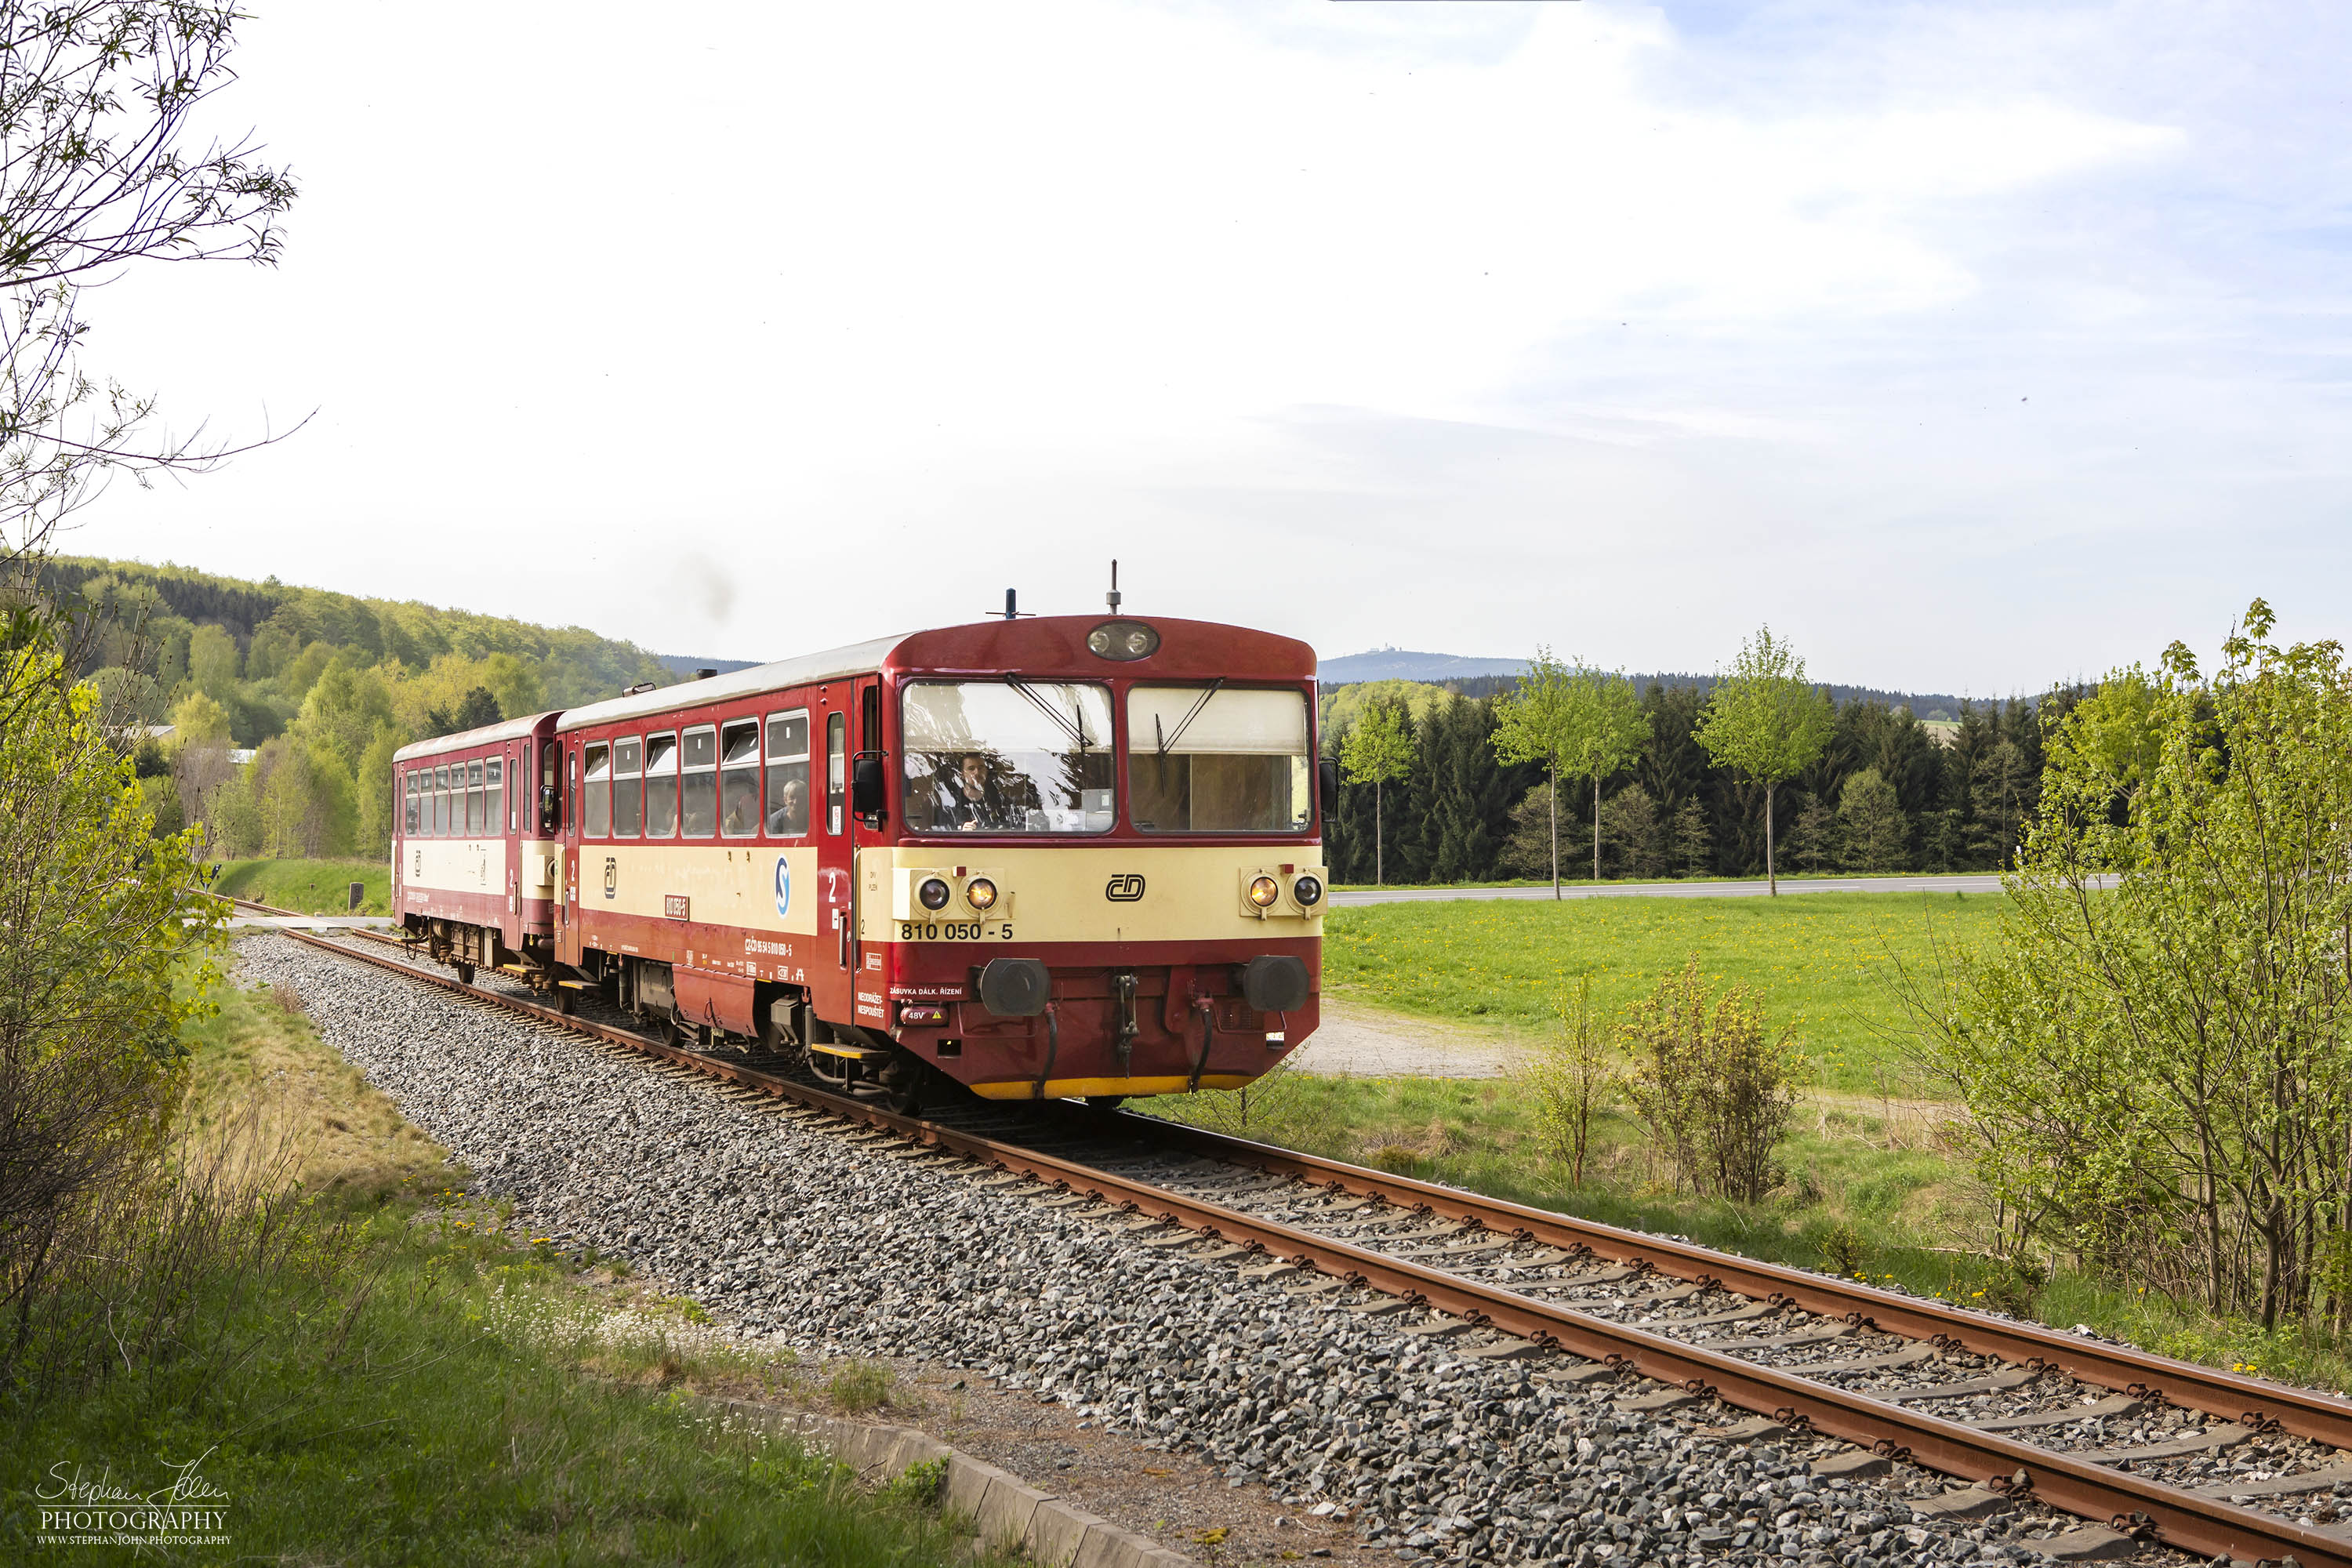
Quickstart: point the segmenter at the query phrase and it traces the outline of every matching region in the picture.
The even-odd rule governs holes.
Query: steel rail
[[[748,1066],[700,1055],[521,999],[479,989],[395,960],[290,931],[281,933],[334,953],[646,1055],[1108,1202],[1441,1310],[1478,1324],[1552,1346],[1788,1423],[1798,1424],[2018,1498],[2029,1494],[2053,1507],[2197,1554],[2260,1562],[2293,1557],[2305,1568],[2352,1568],[2352,1540],[1945,1419],[1481,1282],[1005,1142],[896,1113]],[[1412,1184],[1455,1204],[1473,1196],[1426,1184]],[[1711,1266],[1739,1262],[1707,1254]],[[1365,1171],[1360,1179],[1402,1180]]]
[[[1196,1127],[1120,1112],[1122,1124],[1147,1123],[1149,1138],[1217,1158],[1361,1195],[1378,1196],[1558,1247],[1582,1247],[1618,1262],[1646,1262],[1661,1272],[1756,1299],[1785,1302],[1817,1314],[2041,1370],[2057,1370],[2083,1382],[2138,1395],[2159,1394],[2174,1403],[2229,1419],[2258,1431],[2281,1430],[2352,1451],[2352,1402],[2323,1392],[2278,1384],[2059,1331],[2040,1324],[1998,1320],[1953,1306],[1496,1199],[1475,1193],[1263,1144]]]

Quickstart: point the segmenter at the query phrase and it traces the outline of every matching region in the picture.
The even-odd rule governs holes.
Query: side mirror
[[[1318,759],[1318,792],[1320,810],[1328,832],[1329,820],[1336,816],[1339,803],[1339,766],[1336,759],[1325,757]]]
[[[870,827],[878,826],[887,810],[887,776],[884,753],[877,752],[858,752],[853,760],[851,787],[851,810]]]
[[[541,835],[543,838],[555,837],[559,828],[559,794],[553,784],[541,784],[540,803]]]

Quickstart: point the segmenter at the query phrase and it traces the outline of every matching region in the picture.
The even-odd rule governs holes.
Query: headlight
[[[1299,875],[1294,880],[1292,886],[1293,895],[1297,902],[1303,907],[1310,907],[1320,901],[1324,893],[1324,888],[1319,879],[1312,875]]]
[[[994,883],[987,878],[974,878],[966,882],[965,896],[971,908],[980,911],[987,911],[997,900],[998,891]]]
[[[950,896],[950,889],[946,880],[935,877],[925,879],[919,886],[918,891],[919,900],[927,910],[937,910],[947,905]]]
[[[1157,650],[1160,639],[1155,630],[1141,623],[1128,621],[1111,621],[1097,626],[1087,636],[1087,647],[1098,657],[1123,661],[1145,658]]]
[[[1253,904],[1262,909],[1271,907],[1276,900],[1279,895],[1279,885],[1273,877],[1262,875],[1255,879],[1249,886],[1247,896]]]

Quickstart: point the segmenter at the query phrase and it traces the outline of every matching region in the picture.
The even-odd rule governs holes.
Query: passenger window
[[[404,833],[413,837],[418,830],[418,795],[416,775],[413,769],[403,773],[404,792]]]
[[[586,764],[586,795],[583,830],[588,837],[604,838],[610,832],[612,824],[612,782],[610,748],[604,742],[590,742],[584,747]]]
[[[485,830],[483,762],[475,760],[467,764],[467,784],[466,800],[466,831],[468,836],[478,835]]]
[[[503,758],[490,758],[485,763],[486,831],[501,835],[512,827],[505,811],[503,780]]]
[[[760,826],[759,727],[756,721],[747,720],[726,724],[720,738],[720,809],[722,836],[732,837],[754,836]]]
[[[642,776],[643,742],[634,737],[616,741],[614,744],[614,809],[613,836],[635,837],[642,833],[644,803],[644,782]]]
[[[767,834],[776,837],[799,837],[808,833],[810,816],[809,792],[810,772],[809,721],[805,710],[769,716],[767,722],[766,779]]]
[[[717,737],[715,728],[704,727],[684,731],[681,749],[681,831],[686,837],[709,837],[717,829]]]
[[[836,835],[843,831],[846,788],[846,716],[837,712],[828,715],[826,730],[826,762],[827,833]]]
[[[436,837],[446,837],[450,831],[450,769],[446,765],[437,765],[433,771],[435,785],[434,821],[433,832]]]
[[[646,736],[645,770],[646,817],[645,833],[647,837],[675,837],[677,828],[678,788],[678,757],[677,738],[673,733]]]

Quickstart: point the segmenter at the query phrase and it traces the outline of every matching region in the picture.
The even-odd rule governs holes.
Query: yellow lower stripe
[[[1119,1095],[1139,1096],[1185,1092],[1191,1080],[1184,1075],[1164,1077],[1051,1079],[1045,1085],[1045,1098]],[[992,1100],[1025,1100],[1037,1097],[1034,1079],[981,1083],[969,1086],[977,1096]],[[1232,1089],[1243,1088],[1254,1079],[1236,1074],[1207,1074],[1200,1081],[1203,1089]]]

